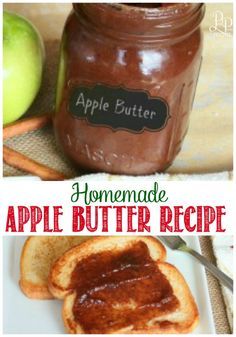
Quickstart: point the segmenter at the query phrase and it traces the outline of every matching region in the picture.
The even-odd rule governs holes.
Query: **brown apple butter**
[[[202,44],[202,35],[200,29],[200,24],[204,14],[204,5],[199,3],[155,4],[155,7],[143,4],[96,4],[76,3],[66,23],[62,39],[57,89],[56,110],[54,122],[56,137],[63,150],[77,165],[90,171],[103,171],[122,174],[146,174],[165,170],[170,165],[181,148],[182,142],[187,131],[201,62]]]
[[[100,334],[116,331],[122,328],[132,326],[134,330],[138,330],[145,329],[147,321],[173,311],[179,307],[179,303],[168,280],[158,267],[157,263],[150,257],[148,248],[144,242],[140,241],[123,251],[117,252],[108,251],[91,255],[78,263],[72,275],[70,288],[76,289],[76,299],[73,306],[73,310],[74,320],[81,326],[85,333]],[[164,322],[167,325],[172,323]]]

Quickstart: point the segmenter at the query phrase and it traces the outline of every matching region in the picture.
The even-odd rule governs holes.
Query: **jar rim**
[[[160,39],[164,39],[171,35],[180,36],[190,32],[190,33],[198,27],[202,20],[205,12],[205,8],[204,3],[176,3],[170,6],[153,8],[147,7],[132,6],[132,4],[118,3],[95,3],[91,4],[85,3],[74,3],[73,6],[75,11],[83,15],[95,26],[102,25],[104,30],[110,31],[114,30],[118,34],[128,34],[131,36],[142,36],[145,40],[145,36],[149,38],[157,38],[157,34]]]
[[[204,5],[203,3],[172,3],[168,6],[157,7],[133,6],[137,4],[129,3],[90,3],[92,4],[86,3],[73,3],[74,10],[78,6],[83,5],[91,7],[94,6],[99,10],[107,10],[107,9],[111,11],[118,16],[130,16],[131,15],[135,17],[138,16],[142,16],[147,19],[152,18],[166,19],[169,18],[176,19],[180,17],[186,16],[194,12]]]
[[[101,8],[109,7],[115,10],[115,11],[119,11],[121,15],[141,15],[147,18],[155,17],[156,18],[165,19],[169,17],[176,18],[184,15],[188,15],[189,13],[194,11],[203,5],[203,3],[172,3],[168,6],[157,7],[139,6],[133,6],[137,4],[129,3],[100,3]],[[141,4],[143,3],[138,3]]]

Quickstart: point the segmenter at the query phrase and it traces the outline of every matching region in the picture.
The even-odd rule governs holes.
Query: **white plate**
[[[4,237],[3,240],[3,333],[20,334],[57,334],[64,333],[63,323],[61,317],[61,302],[56,300],[49,300],[45,301],[35,300],[31,300],[24,296],[18,285],[19,275],[19,263],[22,246],[26,237]],[[200,317],[200,322],[197,328],[195,329],[194,334],[211,334],[215,333],[213,318],[205,273],[203,267],[190,256],[185,253],[167,249],[167,261],[175,265],[181,271],[190,287],[199,309]],[[188,236],[184,238],[191,247],[200,252],[199,242],[197,237]]]

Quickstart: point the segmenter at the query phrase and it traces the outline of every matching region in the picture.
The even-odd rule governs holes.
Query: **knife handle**
[[[210,272],[225,286],[233,292],[233,280],[229,277],[213,264],[200,254],[194,250],[192,249],[188,249],[187,251],[205,266],[206,269]]]

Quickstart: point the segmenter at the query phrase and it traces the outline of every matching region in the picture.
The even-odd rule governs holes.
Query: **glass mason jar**
[[[202,39],[200,24],[204,16],[205,6],[199,3],[181,3],[157,5],[151,8],[128,4],[98,4],[75,3],[65,26],[61,46],[54,125],[56,137],[63,150],[79,167],[92,171],[103,171],[111,173],[139,175],[163,171],[169,167],[180,150],[181,145],[188,128],[190,111],[192,107],[201,63]]]

